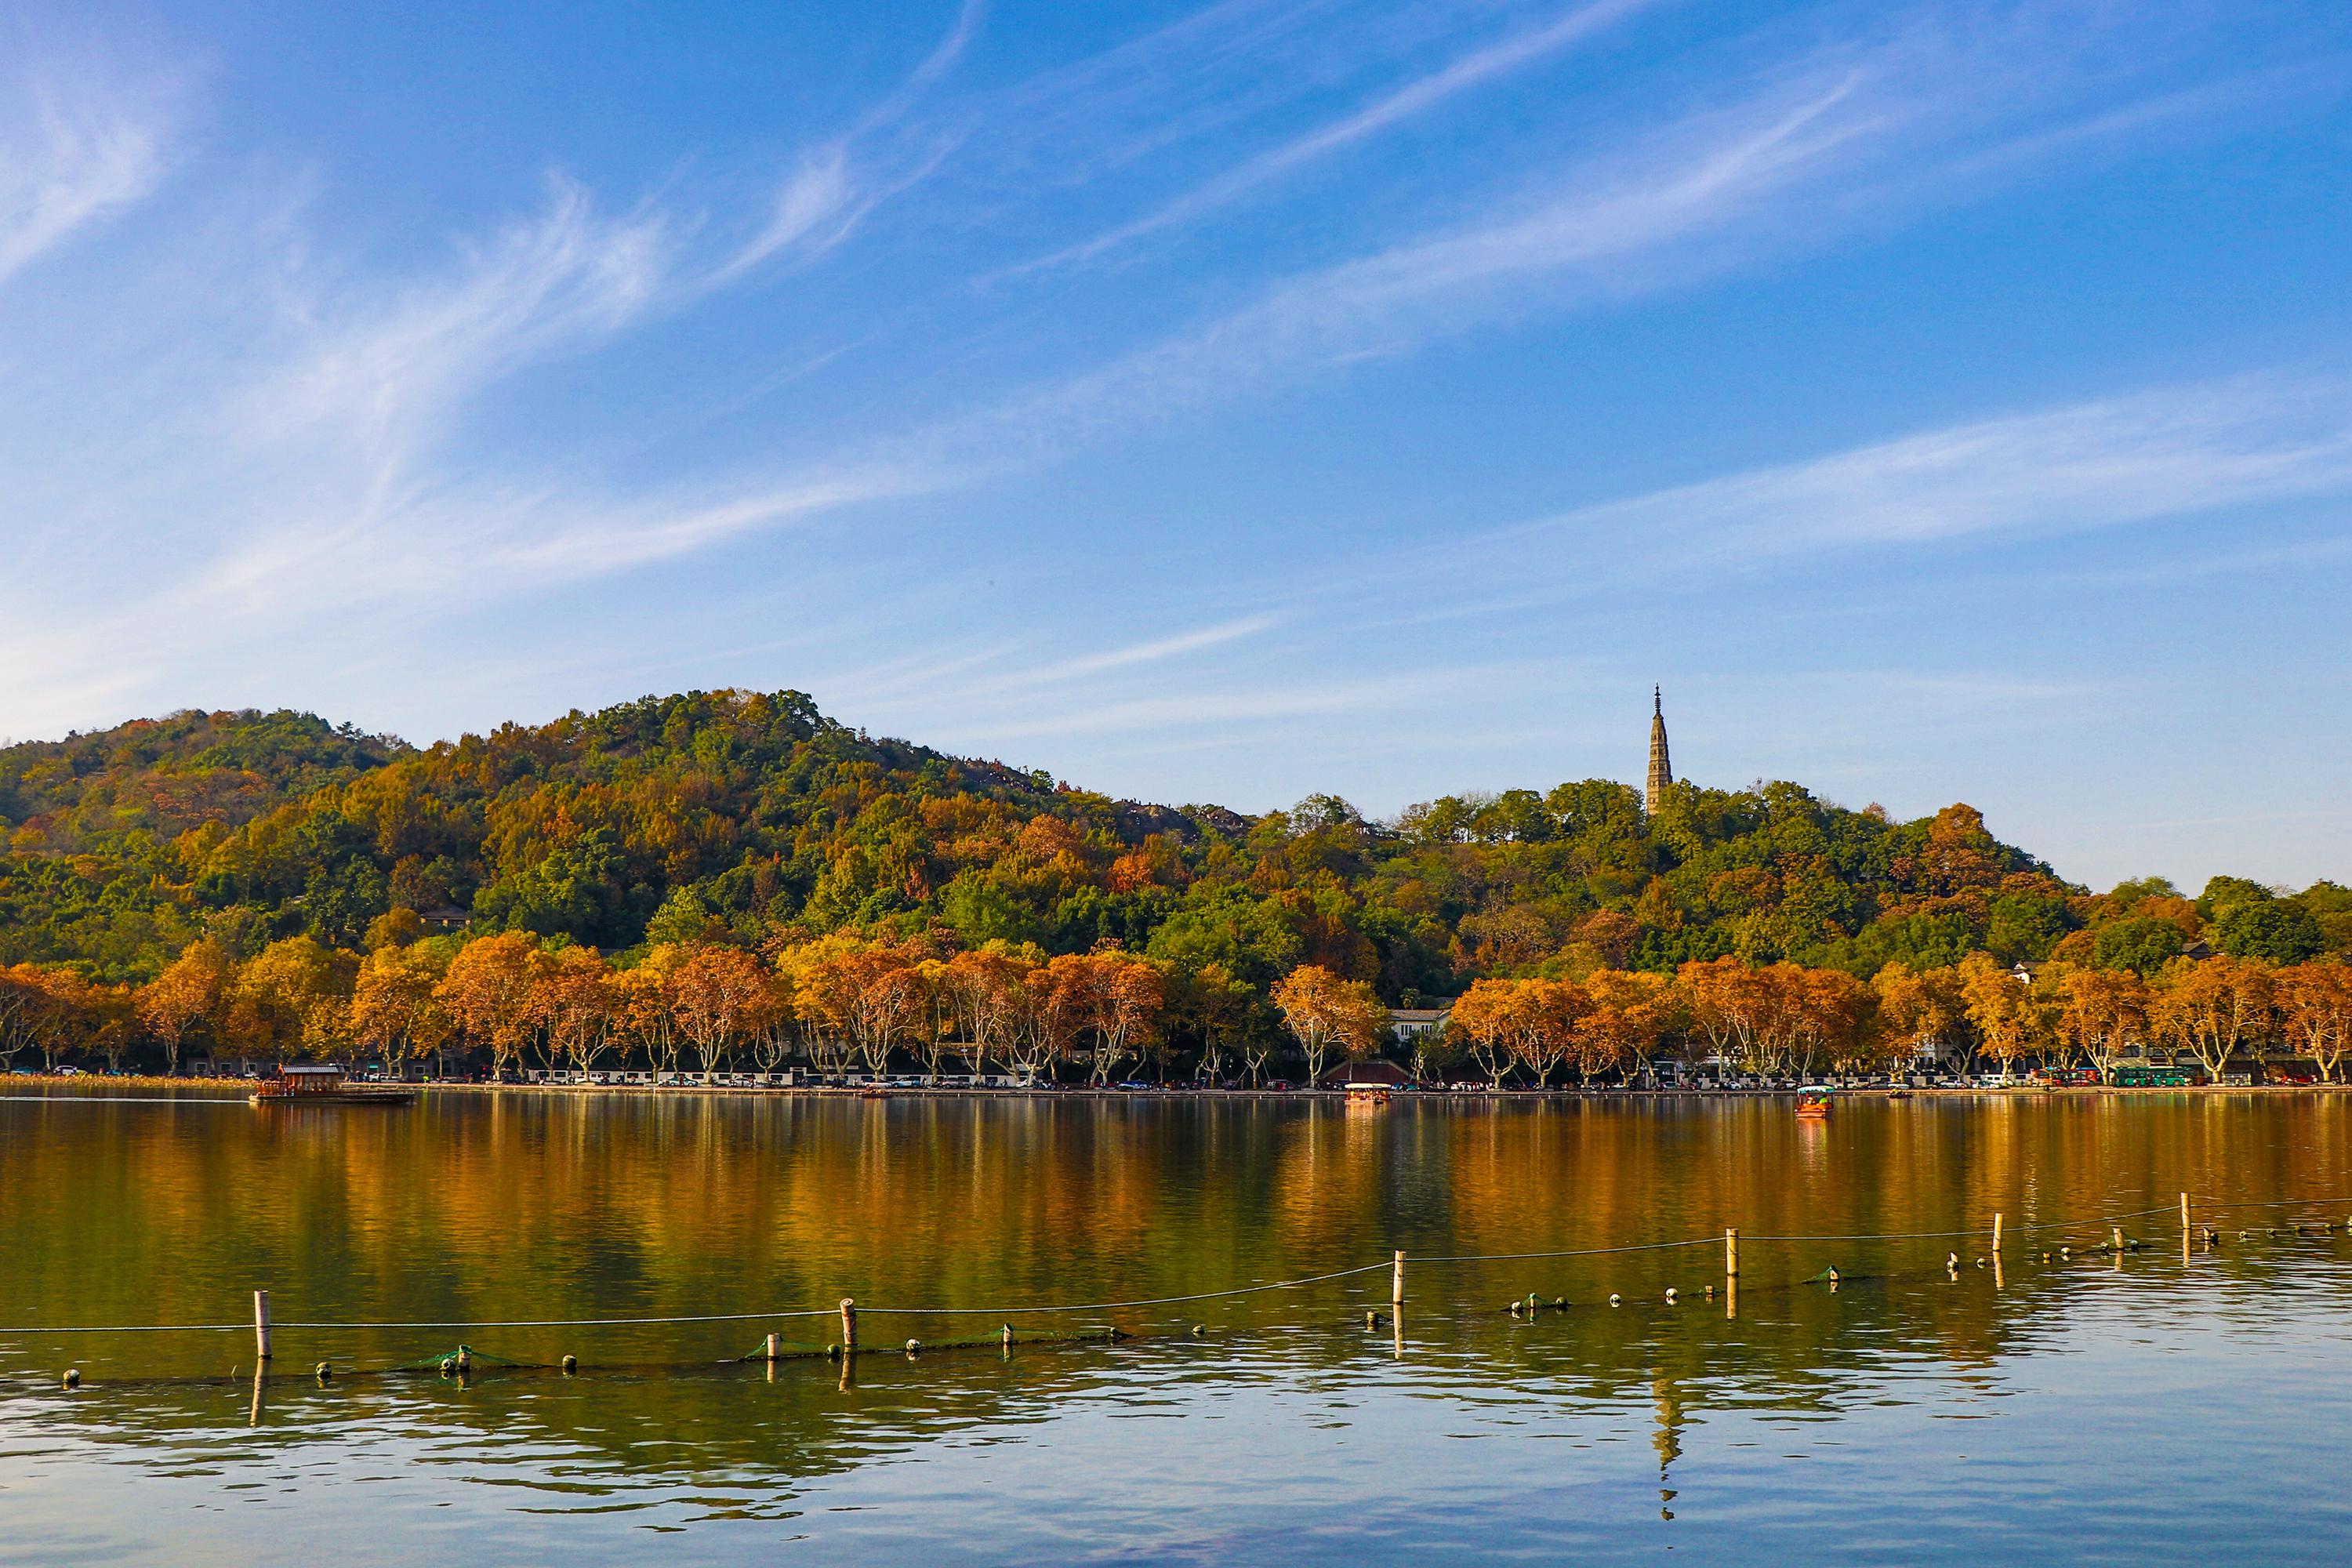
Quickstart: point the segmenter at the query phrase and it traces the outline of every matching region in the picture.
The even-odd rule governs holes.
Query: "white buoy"
[[[1610,1303],[1612,1307],[1620,1304],[1621,1297],[1617,1294],[1613,1293],[1609,1298]]]
[[[69,1368],[65,1371],[62,1377],[62,1385],[66,1388],[70,1389],[78,1387],[80,1381],[80,1374],[78,1369]]]
[[[905,1348],[908,1354],[912,1355],[918,1353],[921,1348],[921,1344],[919,1339],[910,1338],[906,1342]]]
[[[1676,1289],[1669,1287],[1665,1292],[1665,1300],[1671,1305],[1676,1300]]]

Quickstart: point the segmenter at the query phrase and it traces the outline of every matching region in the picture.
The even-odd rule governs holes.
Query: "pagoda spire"
[[[1654,715],[1650,739],[1648,778],[1645,793],[1645,810],[1654,815],[1660,809],[1666,791],[1673,782],[1667,735],[1663,718],[1662,688],[1654,688]]]

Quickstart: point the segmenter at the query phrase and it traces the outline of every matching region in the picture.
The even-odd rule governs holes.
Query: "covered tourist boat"
[[[390,1105],[409,1103],[415,1096],[412,1090],[352,1085],[342,1068],[323,1064],[281,1064],[273,1079],[266,1079],[249,1100],[255,1105],[289,1106],[320,1104],[352,1104]]]
[[[1801,1095],[1796,1113],[1800,1118],[1809,1120],[1826,1120],[1830,1112],[1832,1091],[1826,1088],[1815,1087],[1806,1089]]]

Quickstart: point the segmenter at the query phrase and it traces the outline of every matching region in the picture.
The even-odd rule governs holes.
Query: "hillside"
[[[423,748],[292,712],[184,713],[0,752],[0,963],[68,965],[102,982],[144,981],[207,933],[241,956],[299,933],[353,950],[389,910],[467,911],[474,935],[514,929],[614,950],[703,935],[754,946],[777,931],[948,929],[966,947],[999,937],[1082,953],[1107,939],[1182,969],[1214,961],[1259,989],[1304,962],[1370,982],[1390,1004],[1454,994],[1477,976],[1673,967],[1725,954],[1871,974],[1893,959],[1927,969],[1985,950],[2005,962],[2060,955],[2138,967],[2200,939],[2284,962],[2347,945],[2352,897],[2325,883],[2294,898],[2225,878],[2194,903],[2157,881],[2092,897],[2024,850],[1998,842],[1966,805],[1908,824],[1823,802],[1792,783],[1727,791],[1678,784],[1654,816],[1633,787],[1602,779],[1433,802],[1381,823],[1327,795],[1265,816],[1116,800],[1014,768],[863,734],[823,716],[804,694],[727,691],[656,698]]]

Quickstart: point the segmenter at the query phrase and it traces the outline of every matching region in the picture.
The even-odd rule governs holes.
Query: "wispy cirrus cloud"
[[[52,58],[27,62],[0,79],[0,281],[86,226],[138,201],[153,190],[169,165],[181,94],[174,85],[155,81],[137,83],[90,59]]]
[[[2273,374],[2157,389],[2050,410],[1970,422],[1823,457],[1613,501],[1491,537],[1490,545],[1507,550],[1541,537],[1608,537],[1643,541],[1636,553],[1725,569],[1795,554],[1920,545],[1976,536],[2036,537],[2247,508],[2352,490],[2352,384],[2332,378]]]
[[[278,301],[290,342],[287,363],[242,401],[236,424],[247,439],[268,443],[329,435],[364,452],[373,467],[408,458],[475,395],[494,379],[548,355],[575,350],[639,321],[659,300],[675,269],[674,250],[658,211],[610,219],[598,215],[589,194],[572,181],[557,179],[541,215],[510,223],[482,244],[467,246],[451,272],[351,297],[350,290],[330,301],[304,289]]]
[[[1667,0],[1595,0],[1546,24],[1468,53],[1352,112],[1254,156],[1150,213],[1097,237],[1014,270],[1029,270],[1086,261],[1149,234],[1196,221],[1266,184],[1393,128],[1459,95],[1552,55]]]

